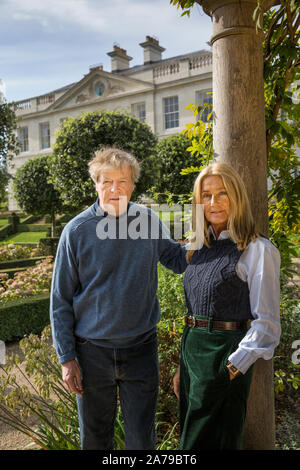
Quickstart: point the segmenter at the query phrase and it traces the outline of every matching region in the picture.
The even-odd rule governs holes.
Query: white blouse
[[[261,237],[250,243],[241,256],[236,266],[236,272],[240,278],[248,283],[250,298],[250,305],[252,314],[255,319],[251,321],[251,325],[245,336],[239,344],[238,349],[229,356],[228,360],[244,374],[259,357],[268,360],[273,357],[275,348],[278,346],[281,334],[280,317],[280,254],[277,248],[267,239]],[[229,231],[225,230],[220,233],[218,240],[221,239],[229,238]]]

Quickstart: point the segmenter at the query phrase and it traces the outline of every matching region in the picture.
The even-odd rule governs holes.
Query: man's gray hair
[[[133,184],[137,181],[140,175],[140,164],[134,156],[129,153],[115,147],[108,147],[100,150],[95,151],[93,159],[88,164],[89,168],[89,172],[91,177],[96,184],[97,182],[101,171],[105,169],[118,168],[125,166],[129,166],[131,168],[132,178]]]

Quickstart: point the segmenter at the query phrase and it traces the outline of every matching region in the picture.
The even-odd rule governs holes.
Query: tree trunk
[[[51,212],[51,237],[56,237],[56,221],[55,212],[53,212],[55,211]]]
[[[256,31],[253,15],[258,0],[203,0],[201,3],[205,11],[213,18],[213,35],[211,39],[213,51],[213,98],[214,128],[213,132],[214,160],[230,163],[240,174],[246,186],[258,229],[264,235],[268,236],[267,185],[267,167],[264,94],[262,37]],[[275,449],[273,368],[273,361],[258,360],[255,365],[249,400],[245,429],[244,449]]]

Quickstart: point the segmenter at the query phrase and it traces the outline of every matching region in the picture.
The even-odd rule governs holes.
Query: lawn
[[[7,219],[0,219],[0,226],[4,226],[9,224],[9,220]],[[20,218],[20,223],[21,223],[27,218]]]
[[[4,240],[0,243],[2,244],[11,243],[38,243],[41,238],[45,238],[47,236],[47,232],[22,232],[15,234],[8,237]]]

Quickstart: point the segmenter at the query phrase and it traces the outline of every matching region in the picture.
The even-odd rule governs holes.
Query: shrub
[[[0,304],[0,339],[3,341],[15,341],[24,337],[24,335],[32,333],[40,334],[47,324],[49,324],[49,294],[42,295],[29,298],[18,299],[4,304]]]
[[[42,215],[51,214],[52,234],[55,237],[55,214],[59,212],[63,207],[59,192],[55,189],[49,179],[49,166],[51,165],[52,155],[39,155],[27,160],[17,171],[14,180],[14,193],[19,206],[27,212],[33,215]]]
[[[156,150],[156,156],[159,166],[160,176],[156,184],[152,189],[152,194],[159,203],[167,202],[171,195],[174,203],[181,201],[184,197],[187,201],[193,189],[193,186],[196,175],[192,174],[182,175],[181,170],[190,166],[194,167],[199,166],[199,158],[191,154],[187,149],[190,145],[190,141],[187,136],[180,134],[176,134],[176,135],[164,138],[157,143]]]
[[[51,256],[55,257],[58,245],[59,239],[59,237],[48,237],[44,238],[39,239],[39,252],[46,256]],[[63,227],[59,227],[59,231],[61,232]]]
[[[11,244],[7,244],[9,245],[4,245],[0,246],[0,262],[11,260],[15,260],[25,258],[27,258],[31,256],[31,248],[26,246],[17,245]]]
[[[292,355],[294,351],[291,346],[295,340],[300,340],[300,302],[298,296],[298,291],[297,287],[291,285],[289,286],[286,285],[282,287],[281,300],[281,322],[282,332],[279,346],[276,349],[274,360],[275,380],[275,390],[276,394],[280,394],[282,392],[288,392],[291,396],[296,393],[298,393],[298,389],[300,386],[300,365],[295,364],[292,360]]]
[[[184,324],[184,317],[186,313],[186,309],[183,285],[183,275],[178,275],[158,264],[158,273],[159,279],[158,294],[161,310],[161,319],[158,325],[159,360],[160,372],[160,389],[158,405],[158,411],[160,419],[162,422],[160,426],[160,434],[169,433],[168,442],[171,438],[173,447],[168,447],[176,450],[178,443],[178,435],[179,429],[178,424],[178,401],[173,391],[173,377],[179,365],[180,342]]]
[[[9,357],[5,366],[2,366],[4,373],[0,378],[0,420],[30,437],[37,447],[46,450],[80,450],[80,443],[76,402],[76,397],[65,389],[61,376],[61,368],[57,361],[55,349],[50,344],[51,334],[49,326],[44,329],[41,337],[31,334],[19,342],[24,357],[16,355]],[[11,371],[15,368],[20,369],[21,364],[25,364],[25,371],[21,373],[26,377],[26,385],[19,384]],[[32,427],[26,424],[26,420],[31,414],[39,419],[39,425]]]

